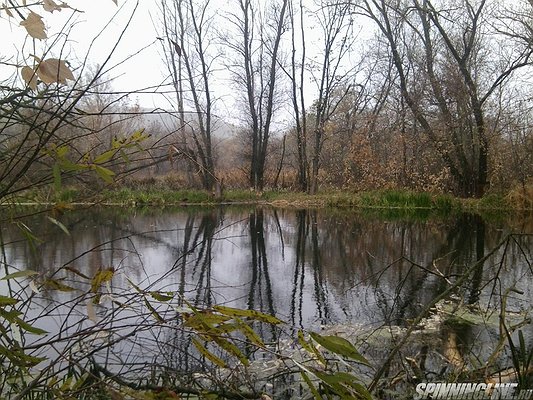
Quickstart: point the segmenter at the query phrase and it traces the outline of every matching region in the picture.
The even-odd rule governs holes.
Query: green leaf
[[[221,359],[215,355],[210,352],[198,339],[192,337],[192,341],[194,345],[200,352],[200,353],[212,362],[217,365],[223,368],[227,367],[226,363]]]
[[[129,157],[127,155],[124,151],[124,150],[121,149],[120,151],[120,155],[123,160],[127,163],[131,162],[130,161]]]
[[[116,150],[109,150],[101,154],[94,159],[94,163],[97,164],[102,164],[111,160],[116,153]]]
[[[304,380],[310,389],[315,399],[316,400],[322,400],[323,397],[322,397],[313,383],[307,374],[303,371],[301,371],[301,375]]]
[[[343,338],[336,336],[323,336],[313,332],[310,332],[311,337],[318,343],[325,348],[330,351],[334,353],[354,360],[365,365],[370,366],[369,362],[365,359],[349,341]]]
[[[143,291],[128,278],[127,279],[127,280],[132,287],[139,293],[143,293]]]
[[[156,321],[160,322],[164,322],[164,320],[161,316],[149,302],[145,297],[145,304],[152,314],[156,320]]]
[[[35,243],[39,243],[42,242],[39,238],[34,235],[33,234],[31,230],[27,225],[22,222],[18,221],[16,225],[21,231],[24,236],[28,242],[33,251],[34,249],[35,251]]]
[[[48,332],[42,329],[33,326],[26,322],[21,319],[17,319],[15,322],[17,325],[26,331],[34,334],[41,335],[47,334]]]
[[[56,148],[56,153],[58,158],[64,158],[68,154],[69,148],[66,146],[64,145]]]
[[[47,216],[48,220],[53,223],[53,224],[57,226],[65,233],[69,236],[70,236],[70,233],[68,229],[62,223],[55,219],[49,216]]]
[[[107,183],[113,183],[113,176],[115,176],[115,173],[109,169],[106,168],[98,165],[94,165],[94,168],[99,177],[105,181]]]
[[[333,392],[341,397],[341,399],[352,400],[355,398],[354,393],[350,389],[343,385],[344,381],[342,378],[335,375],[331,375],[321,371],[315,370],[312,372],[333,391]]]
[[[85,279],[90,280],[92,279],[86,275],[82,273],[78,270],[73,267],[67,266],[63,268],[64,269],[73,273]]]
[[[31,276],[38,275],[38,272],[31,270],[26,270],[24,271],[20,271],[10,274],[7,275],[0,279],[1,280],[7,280],[19,278],[23,278]]]
[[[160,292],[157,292],[153,291],[155,292],[150,292],[150,295],[156,300],[163,302],[167,302],[173,299],[174,297],[174,295],[170,293],[164,294]]]
[[[366,387],[365,387],[361,384],[356,382],[352,382],[351,385],[356,391],[360,396],[362,399],[369,400],[373,400],[373,398],[371,394]]]
[[[222,306],[214,306],[213,309],[225,315],[231,316],[240,317],[250,318],[255,320],[264,322],[275,325],[284,323],[281,320],[271,315],[254,310],[245,310],[241,309]]]
[[[19,300],[13,298],[0,295],[0,306],[13,305],[15,305]]]
[[[53,166],[52,170],[54,183],[54,189],[58,192],[60,191],[62,186],[61,171],[60,165],[56,162]]]
[[[15,322],[22,313],[20,311],[14,310],[6,311],[5,309],[1,308],[0,309],[0,316],[6,320],[11,323],[15,323]]]
[[[221,324],[231,319],[231,317],[219,314],[214,313],[206,310],[204,311],[200,311],[196,310],[193,314],[183,314],[186,326],[194,329],[198,331],[212,328],[216,325]]]
[[[344,372],[337,372],[334,374],[330,374],[317,370],[313,370],[313,374],[326,384],[338,395],[343,399],[349,400],[356,399],[373,400],[371,395],[364,386],[357,382],[357,378],[351,374]]]
[[[298,335],[298,340],[301,346],[307,351],[311,354],[314,354],[322,365],[326,365],[326,361],[323,356],[313,344],[312,342],[306,340],[305,338],[302,330],[299,330]]]
[[[83,164],[76,164],[67,159],[65,159],[59,161],[59,165],[62,171],[71,172],[82,171],[88,169],[88,166]]]
[[[13,348],[14,347],[7,348],[1,345],[0,346],[0,355],[2,355],[9,359],[15,366],[22,367],[31,367],[35,366],[46,359],[46,358],[30,356],[25,354],[21,349]]]
[[[71,390],[75,391],[81,387],[87,380],[90,376],[92,379],[92,375],[88,372],[86,372],[78,378],[75,382],[71,389]]]
[[[73,380],[73,376],[71,374],[62,384],[60,388],[58,389],[62,392],[66,392],[64,391],[70,390],[72,381]]]

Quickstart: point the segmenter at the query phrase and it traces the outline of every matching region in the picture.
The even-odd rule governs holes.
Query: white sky
[[[153,21],[159,18],[159,0],[118,0],[118,8],[112,0],[64,0],[67,4],[83,13],[74,13],[67,8],[60,12],[48,13],[39,5],[32,9],[43,17],[47,26],[49,39],[44,41],[35,40],[36,48],[33,48],[34,42],[29,39],[25,29],[19,25],[20,17],[8,18],[5,11],[0,9],[0,61],[21,65],[33,63],[30,53],[42,57],[43,50],[63,29],[65,24],[69,25],[75,21],[73,28],[69,34],[66,49],[61,55],[61,46],[53,46],[53,57],[70,60],[73,68],[79,67],[83,58],[88,54],[88,65],[102,64],[117,41],[129,18],[133,14],[133,20],[107,66],[113,67],[108,76],[113,78],[112,86],[115,91],[124,92],[135,92],[148,87],[170,82],[166,77],[168,73],[161,57],[161,43],[156,39],[158,35]],[[230,82],[223,82],[214,83],[215,97],[220,99],[217,103],[217,113],[230,120],[236,115]],[[151,108],[158,107],[168,109],[173,107],[162,95],[142,94],[130,95],[130,100],[139,103],[142,107]],[[0,64],[0,83],[7,78],[19,79],[17,69],[13,66]],[[227,0],[212,0],[211,5],[219,5],[219,13],[230,11]],[[309,93],[307,107],[314,100],[316,91],[309,83],[306,88]],[[317,38],[318,31],[310,27],[307,36]],[[283,118],[287,124],[292,124],[292,117],[286,114]],[[137,12],[132,13],[137,3]],[[74,71],[75,75],[79,75],[79,71]],[[308,54],[312,52],[309,45]],[[173,96],[169,94],[170,99],[174,100]],[[94,38],[94,44],[89,48]]]
[[[37,47],[33,49],[33,41],[29,39],[24,28],[19,26],[20,18],[8,18],[4,10],[0,10],[0,55],[2,61],[20,65],[25,61],[31,64],[30,53],[41,57],[44,46],[55,38],[69,20],[76,22],[70,33],[66,49],[69,53],[65,55],[60,54],[61,48],[57,46],[53,48],[52,56],[72,61],[73,68],[80,65],[88,51],[88,64],[94,65],[103,63],[123,30],[136,5],[135,0],[119,0],[119,8],[110,0],[66,0],[68,5],[84,12],[76,14],[67,9],[51,14],[36,6],[34,10],[43,17],[47,26],[49,39],[43,42],[36,40]],[[109,75],[114,78],[113,88],[118,91],[134,91],[162,83],[164,67],[159,52],[161,48],[159,42],[155,39],[157,35],[151,18],[157,18],[157,0],[140,0],[132,22],[109,62],[108,67],[114,66],[129,58],[130,59],[114,68]],[[7,65],[0,65],[0,81],[14,76],[17,68]],[[161,106],[166,102],[159,100],[155,100],[146,95],[138,95],[138,99],[144,106],[151,107],[155,101]],[[99,32],[103,29],[103,33],[98,37]],[[94,43],[89,51],[93,39]]]

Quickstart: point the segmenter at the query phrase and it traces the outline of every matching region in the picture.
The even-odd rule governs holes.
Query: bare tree
[[[298,173],[298,185],[301,191],[307,191],[309,186],[309,163],[307,153],[307,118],[304,92],[305,78],[306,50],[306,38],[304,20],[304,9],[303,0],[299,0],[299,26],[301,53],[300,64],[297,63],[297,51],[296,32],[298,25],[295,19],[294,0],[290,4],[291,37],[292,50],[291,55],[291,68],[289,76],[291,83],[291,93],[295,123]]]
[[[316,4],[319,8],[316,17],[320,30],[322,41],[320,65],[316,66],[317,72],[313,72],[315,65],[311,70],[318,89],[318,97],[314,106],[313,142],[312,147],[310,184],[309,190],[312,195],[318,191],[318,177],[321,159],[321,153],[324,143],[326,128],[328,122],[335,111],[338,105],[349,92],[351,87],[347,82],[350,78],[350,71],[354,66],[345,66],[346,56],[350,50],[353,41],[351,12],[352,8],[351,2],[337,2],[333,3],[321,0]],[[334,95],[340,91],[342,92],[340,96]]]
[[[419,125],[430,139],[454,180],[456,194],[464,196],[482,196],[488,184],[490,135],[486,121],[489,101],[495,90],[504,85],[515,71],[530,64],[532,49],[513,47],[510,52],[505,51],[506,44],[491,27],[490,22],[493,18],[491,4],[485,0],[475,1],[463,0],[459,7],[451,7],[447,1],[432,2],[428,0],[414,0],[391,3],[381,0],[365,0],[362,4],[364,14],[374,21],[390,46],[392,60],[398,74],[401,93]],[[497,62],[487,56],[487,49],[489,45],[499,49]]]
[[[237,87],[244,90],[246,115],[250,137],[250,165],[249,178],[251,187],[257,190],[262,190],[265,184],[264,179],[268,149],[273,119],[276,108],[275,104],[278,93],[278,78],[280,59],[280,48],[282,36],[287,29],[286,24],[286,18],[289,0],[271,3],[265,13],[262,13],[258,5],[252,0],[236,0],[239,7],[239,12],[229,14],[229,20],[238,33],[238,41],[227,40],[228,45],[235,53],[238,59],[230,66]]]
[[[197,166],[203,187],[207,190],[212,190],[216,181],[215,164],[213,151],[212,135],[214,123],[213,118],[213,109],[214,103],[211,85],[213,60],[215,56],[210,54],[212,26],[213,20],[211,1],[196,2],[192,0],[162,0],[161,6],[163,28],[166,38],[162,41],[164,49],[164,60],[168,68],[176,94],[181,136],[185,143],[178,143],[177,150],[187,157]],[[185,109],[188,103],[192,106],[194,118],[185,119]],[[184,93],[190,94],[188,98]],[[189,147],[188,141],[192,141]]]

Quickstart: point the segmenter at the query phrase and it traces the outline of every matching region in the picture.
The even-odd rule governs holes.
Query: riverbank
[[[108,189],[92,194],[73,188],[64,188],[59,194],[42,191],[31,192],[17,198],[13,202],[22,205],[54,204],[62,205],[93,204],[128,207],[167,207],[191,205],[204,206],[226,204],[265,204],[281,207],[321,207],[375,209],[432,210],[442,212],[462,211],[469,212],[492,212],[533,211],[533,190],[523,195],[512,192],[505,194],[490,194],[478,199],[464,199],[445,194],[437,194],[399,190],[388,190],[357,192],[353,191],[324,191],[314,195],[291,191],[274,191],[228,190],[218,197],[206,191],[200,190],[175,190],[155,188],[132,189],[130,188]]]

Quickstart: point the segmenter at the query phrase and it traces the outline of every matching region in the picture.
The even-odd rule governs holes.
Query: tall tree
[[[533,48],[515,48],[508,52],[500,34],[492,28],[492,4],[486,0],[462,0],[459,6],[452,6],[450,1],[406,0],[392,3],[382,0],[363,0],[362,6],[364,14],[374,21],[390,46],[392,60],[398,74],[401,93],[420,127],[431,140],[454,180],[456,195],[482,197],[489,180],[489,160],[490,134],[486,121],[486,115],[490,106],[489,100],[496,90],[506,83],[514,71],[530,64]],[[489,46],[496,50],[489,59],[487,52]]]
[[[204,189],[212,190],[216,181],[213,141],[213,108],[214,102],[211,86],[213,61],[215,57],[209,50],[213,36],[213,8],[210,0],[199,2],[192,0],[162,0],[161,7],[163,27],[166,38],[162,41],[164,45],[164,60],[169,70],[174,89],[176,93],[180,130],[186,142],[178,145],[178,151],[183,154],[196,164]],[[191,114],[195,117],[185,119],[185,107],[189,104],[192,108]],[[188,140],[193,141],[189,147]]]
[[[289,13],[291,25],[291,42],[292,46],[291,57],[291,67],[289,77],[291,84],[291,96],[295,121],[298,174],[298,185],[300,190],[307,191],[309,187],[309,164],[307,152],[307,123],[306,106],[304,93],[305,77],[306,53],[306,29],[304,23],[304,9],[303,0],[299,0],[299,21],[296,21],[296,12],[293,0],[291,0],[290,5]],[[298,29],[301,49],[301,55],[298,61],[297,56],[298,45],[296,35]]]
[[[268,149],[278,93],[278,78],[280,67],[280,53],[281,39],[287,28],[287,11],[289,0],[283,0],[269,3],[266,10],[262,10],[259,4],[251,0],[236,0],[239,8],[238,12],[229,14],[229,20],[237,32],[238,40],[227,40],[227,45],[236,53],[237,59],[230,67],[237,87],[244,90],[246,116],[250,138],[250,164],[249,179],[251,187],[257,190],[262,190],[265,184],[265,172]]]
[[[318,191],[318,177],[321,160],[321,154],[324,143],[327,124],[339,104],[349,92],[352,86],[346,82],[351,78],[350,73],[351,68],[345,65],[346,57],[349,53],[353,42],[351,13],[352,9],[351,1],[343,2],[333,2],[321,0],[315,4],[318,8],[316,15],[321,37],[321,46],[320,63],[316,66],[317,73],[312,71],[316,68],[311,69],[318,91],[318,97],[314,106],[314,117],[310,185],[309,190],[312,195]],[[343,92],[340,96],[334,96],[339,90]]]

